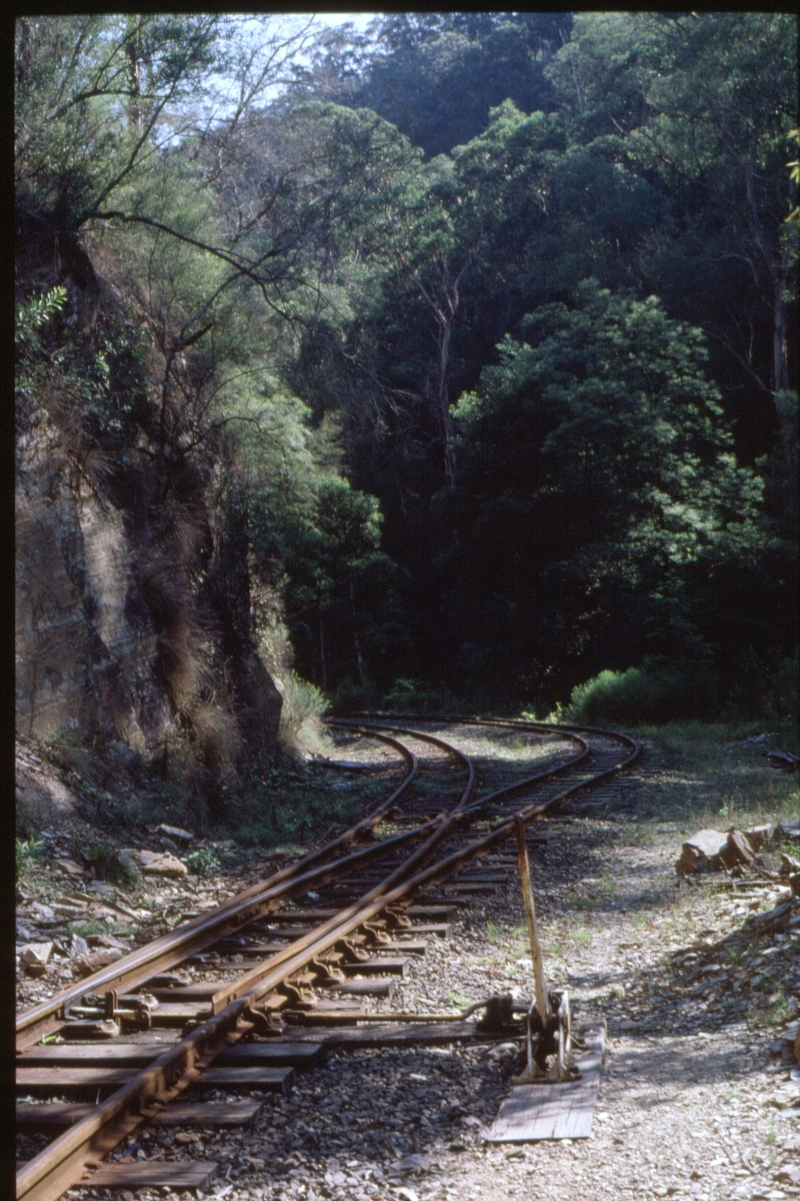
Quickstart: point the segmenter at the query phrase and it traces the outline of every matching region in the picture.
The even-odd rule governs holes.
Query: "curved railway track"
[[[477,885],[459,872],[496,851],[514,832],[514,813],[521,813],[526,824],[544,821],[554,808],[629,766],[639,754],[639,744],[621,733],[507,720],[366,716],[330,723],[338,732],[378,740],[404,762],[403,780],[372,812],[331,841],[224,903],[17,1016],[17,1093],[38,1097],[17,1107],[24,1128],[56,1135],[17,1171],[17,1197],[29,1201],[50,1201],[77,1183],[92,1185],[101,1161],[143,1123],[181,1119],[174,1102],[195,1085],[286,1087],[292,1067],[262,1066],[290,1063],[310,1045],[304,1023],[321,1020],[317,997],[381,991],[380,978],[364,985],[365,974],[386,971],[392,962],[380,954],[414,946],[397,937],[433,927],[413,927],[411,901],[443,885],[466,890]],[[541,769],[522,778],[491,757],[491,745],[508,738],[533,740],[542,750]],[[389,1011],[363,1013],[341,1000],[325,1014],[328,1022],[369,1024],[399,1020]],[[450,739],[485,743],[488,754],[471,757],[441,735],[446,729]],[[78,1041],[101,1032],[104,1028],[140,1031],[105,1043]],[[41,1101],[41,1095],[72,1097],[91,1087],[95,1103]],[[199,961],[207,980],[191,981],[174,970]],[[431,898],[418,912],[435,913]],[[243,964],[235,954],[252,956]],[[558,742],[548,754],[547,740]]]

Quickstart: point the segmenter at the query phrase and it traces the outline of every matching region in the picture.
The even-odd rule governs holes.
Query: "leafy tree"
[[[440,502],[457,538],[444,566],[450,586],[445,598],[456,614],[454,636],[464,678],[478,678],[498,662],[516,681],[516,687],[557,697],[558,691],[606,668],[623,668],[646,653],[686,660],[710,652],[713,640],[680,599],[687,578],[695,571],[711,575],[727,562],[754,555],[759,536],[756,520],[761,484],[751,471],[736,467],[730,435],[722,422],[718,391],[706,376],[702,333],[667,317],[657,299],[610,293],[588,280],[578,291],[575,307],[545,305],[525,321],[526,342],[503,341],[499,366],[485,368],[478,390],[462,397],[456,409],[462,467],[455,495]],[[679,620],[664,621],[657,598],[666,587]]]
[[[794,372],[789,333],[795,319],[794,280],[797,242],[783,221],[791,200],[783,150],[791,126],[796,123],[796,25],[790,16],[781,13],[631,14],[582,14],[576,20],[573,38],[547,69],[576,133],[584,141],[612,131],[625,142],[640,174],[665,181],[670,194],[674,233],[662,241],[653,258],[651,281],[674,311],[699,322],[762,396],[771,396],[779,425],[790,420],[780,401]]]

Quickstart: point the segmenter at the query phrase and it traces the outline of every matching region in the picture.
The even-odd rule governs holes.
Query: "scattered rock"
[[[68,955],[73,959],[79,956],[86,956],[89,952],[89,944],[83,937],[73,934],[68,947]]]
[[[746,833],[733,827],[726,833],[710,829],[701,830],[683,842],[681,857],[676,861],[676,871],[679,875],[733,868],[736,863],[751,863],[771,831],[771,827],[758,827]]]
[[[53,941],[30,943],[23,947],[19,954],[20,964],[29,975],[36,977],[45,974],[48,961],[53,951]]]
[[[162,823],[157,826],[155,832],[163,835],[172,840],[181,844],[189,844],[195,837],[194,833],[178,827],[168,825]]]
[[[73,859],[67,858],[63,858],[56,861],[58,866],[65,872],[70,875],[77,876],[83,876],[84,872],[84,868],[77,863]]]
[[[73,974],[81,978],[85,978],[101,968],[106,966],[122,957],[122,952],[118,947],[90,952],[86,954],[77,956],[72,960]]]
[[[175,878],[188,876],[188,868],[170,852],[155,852],[144,850],[135,850],[130,852],[131,857],[135,859],[145,875],[154,875]]]

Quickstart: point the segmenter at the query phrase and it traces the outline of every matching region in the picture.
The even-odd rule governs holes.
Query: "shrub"
[[[775,701],[775,707],[780,717],[796,717],[800,708],[800,701],[798,680],[800,676],[800,648],[796,648],[792,655],[786,656],[780,664],[776,673],[774,685]]]
[[[349,825],[355,818],[359,809],[351,797],[311,787],[297,779],[296,773],[285,767],[274,766],[257,778],[253,778],[237,789],[230,808],[229,831],[239,844],[245,846],[266,846],[301,840],[323,825]]]
[[[640,667],[631,667],[623,672],[604,670],[588,681],[574,688],[568,706],[557,714],[559,719],[589,724],[608,722],[620,722],[628,724],[655,723],[672,720],[710,716],[715,702],[715,684],[712,673],[689,666],[645,664]]]
[[[377,708],[379,701],[379,695],[376,685],[370,682],[365,685],[357,685],[349,678],[345,678],[337,687],[331,698],[331,708],[338,713],[366,712]]]
[[[292,671],[288,671],[281,680],[281,688],[283,699],[278,737],[283,747],[291,753],[297,750],[311,734],[313,738],[315,722],[328,710],[329,704],[321,690]]]
[[[458,707],[458,703],[454,695],[446,688],[435,689],[426,683],[416,679],[397,679],[383,699],[383,707],[393,712],[414,714],[423,713],[454,712]]]
[[[16,879],[22,879],[29,871],[32,861],[40,857],[44,845],[43,841],[31,837],[26,840],[16,837]]]
[[[183,860],[189,870],[202,877],[210,876],[220,869],[220,861],[216,853],[210,848],[201,848],[186,855]]]
[[[126,884],[134,884],[138,878],[139,873],[134,861],[125,851],[121,850],[112,843],[101,840],[96,842],[86,851],[82,852],[82,856],[88,864],[94,868],[97,878],[111,883]]]

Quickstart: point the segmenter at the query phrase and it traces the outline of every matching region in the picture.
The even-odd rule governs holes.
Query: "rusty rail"
[[[475,786],[475,766],[460,752],[455,752],[469,769],[469,780],[456,807],[447,815],[437,815],[409,832],[304,872],[300,870],[356,837],[356,831],[380,820],[413,777],[413,771],[389,800],[352,829],[289,868],[238,895],[213,915],[205,915],[126,959],[142,958],[121,968],[126,984],[151,977],[171,955],[170,964],[183,960],[196,939],[215,941],[232,925],[240,928],[260,915],[260,906],[269,906],[294,891],[307,890],[309,881],[332,875],[427,832],[424,843],[362,898],[213,997],[210,1017],[20,1169],[17,1175],[17,1201],[53,1201],[142,1122],[147,1121],[202,1073],[224,1045],[253,1027],[246,1020],[257,1002],[334,945],[392,904],[407,901],[417,889],[436,883],[514,833],[514,817],[499,821],[486,835],[422,868],[445,835],[461,826],[486,800],[509,796],[582,761],[591,749],[574,726],[568,731],[538,723],[472,721],[468,724],[510,725],[538,732],[567,733],[583,744],[580,753],[565,764],[499,790],[481,802],[471,804]],[[121,960],[113,973],[98,973],[19,1018],[20,1034],[42,1036],[43,1026],[65,1003],[65,998],[89,993],[119,978]],[[570,786],[545,802],[524,806],[519,817],[527,825],[570,796],[631,764],[640,752],[637,744],[627,736],[604,730],[590,732],[622,740],[630,749],[620,762]],[[451,745],[419,731],[403,732],[453,751]],[[369,736],[391,741],[371,725]]]

